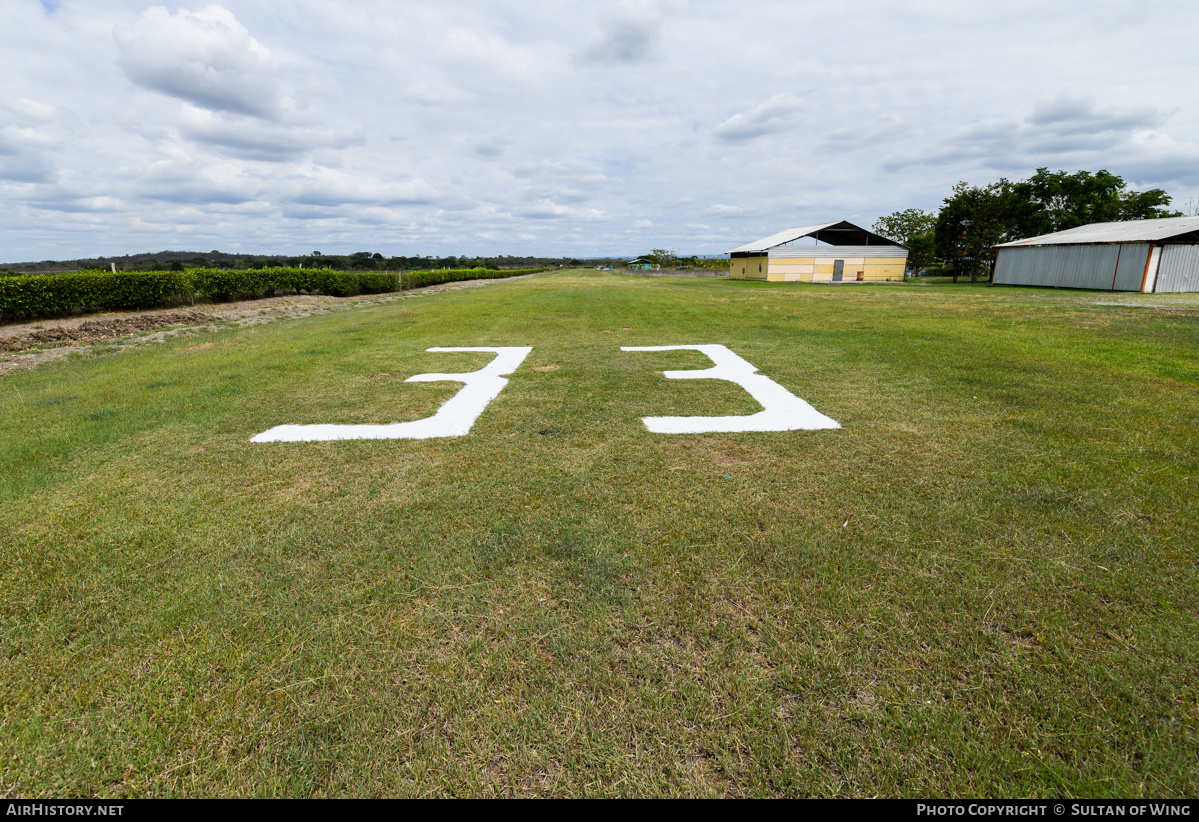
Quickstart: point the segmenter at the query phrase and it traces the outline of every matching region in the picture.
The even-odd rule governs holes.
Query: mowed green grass
[[[1199,791],[1199,488],[1199,308],[1192,296],[1131,295],[974,287],[776,285],[569,272],[193,338],[55,365],[0,379],[0,794],[29,796],[586,795],[1195,796]],[[442,440],[250,444],[250,436],[282,423],[392,422],[429,416],[460,384],[402,382],[411,374],[480,368],[490,355],[425,353],[429,346],[533,345],[533,351],[467,437]],[[640,416],[753,414],[757,404],[730,382],[664,380],[661,370],[707,367],[698,352],[624,353],[619,346],[722,343],[844,426],[841,430],[672,436],[647,433]]]

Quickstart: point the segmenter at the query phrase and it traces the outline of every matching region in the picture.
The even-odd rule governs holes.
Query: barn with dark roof
[[[835,222],[792,228],[731,250],[730,275],[732,279],[764,280],[774,282],[804,282],[903,281],[906,265],[907,247],[843,220]]]

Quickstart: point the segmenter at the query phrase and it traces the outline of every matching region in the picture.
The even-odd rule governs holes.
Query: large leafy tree
[[[912,208],[896,212],[878,219],[872,227],[874,232],[909,247],[908,263],[914,275],[933,264],[935,256],[935,234],[936,214]]]
[[[1031,229],[1037,225],[1039,210],[1018,185],[1002,179],[984,186],[971,186],[964,182],[957,184],[939,212],[935,228],[936,254],[945,263],[956,283],[959,276],[967,275],[974,283],[990,266],[994,245],[1029,235]]]
[[[1122,178],[1105,170],[1096,172],[1080,171],[1070,174],[1064,171],[1051,172],[1042,166],[1031,178],[1017,185],[1017,191],[1035,204],[1039,211],[1034,233],[1040,234],[1060,231],[1091,223],[1182,216],[1179,212],[1167,211],[1164,207],[1170,204],[1171,197],[1162,189],[1151,189],[1139,192],[1131,190]]]

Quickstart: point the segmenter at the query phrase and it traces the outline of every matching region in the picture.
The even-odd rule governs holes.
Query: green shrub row
[[[309,292],[341,297],[364,293],[379,293],[397,290],[397,275],[385,272],[344,272],[327,269],[281,268],[230,270],[199,268],[182,271],[123,272],[93,271],[59,274],[26,275],[0,278],[0,317],[7,319],[48,317],[101,311],[143,309],[174,304],[198,298],[218,301],[267,297],[279,292]]]
[[[249,299],[273,296],[279,292],[297,292],[320,293],[341,297],[364,293],[383,293],[397,290],[397,276],[392,272],[346,272],[323,268],[266,267],[261,269],[233,270],[206,268],[189,269],[197,296],[216,301],[225,301],[236,298]]]
[[[337,297],[389,292],[463,280],[503,278],[533,273],[546,269],[499,270],[483,268],[406,272],[398,276],[393,272],[350,272],[321,268],[276,267],[244,270],[194,268],[183,271],[117,272],[99,270],[57,274],[20,275],[0,278],[0,316],[7,320],[46,317],[102,311],[144,309],[174,304],[199,298],[218,302],[236,299],[254,299],[273,296],[281,292],[321,293]]]
[[[424,271],[405,272],[401,274],[401,289],[405,290],[450,282],[469,280],[506,278],[540,272],[547,269],[541,268],[502,270],[483,268],[469,268],[467,269],[448,269]]]
[[[46,317],[82,312],[141,309],[164,305],[183,300],[194,294],[193,282],[186,272],[165,271],[151,272],[122,272],[87,271],[48,275],[25,275],[0,278],[0,316],[12,319],[26,317]]]
[[[404,272],[398,276],[392,272],[346,272],[329,269],[267,268],[255,270],[189,269],[187,273],[194,277],[197,294],[211,300],[222,301],[235,297],[254,298],[269,296],[281,291],[321,293],[342,297],[357,294],[380,293],[417,288],[455,281],[504,278],[545,271],[541,268],[509,270],[500,270],[479,267],[475,268]]]

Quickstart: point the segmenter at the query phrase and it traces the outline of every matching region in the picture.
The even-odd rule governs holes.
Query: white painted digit
[[[765,409],[753,415],[716,417],[702,416],[676,417],[647,417],[642,420],[650,431],[656,433],[717,433],[759,431],[780,431],[840,428],[839,423],[815,410],[812,406],[758,371],[755,367],[722,344],[622,347],[623,351],[697,350],[707,355],[716,365],[704,370],[666,371],[663,375],[669,379],[722,379],[741,385]]]
[[[455,381],[464,383],[463,388],[441,406],[435,416],[409,422],[380,425],[346,425],[330,424],[278,426],[251,438],[251,442],[314,441],[361,439],[420,439],[466,435],[487,406],[502,390],[509,381],[505,378],[519,366],[531,351],[532,347],[472,347],[446,348],[435,347],[426,350],[430,352],[491,352],[497,355],[486,367],[474,372],[417,374],[409,378],[405,382]]]

